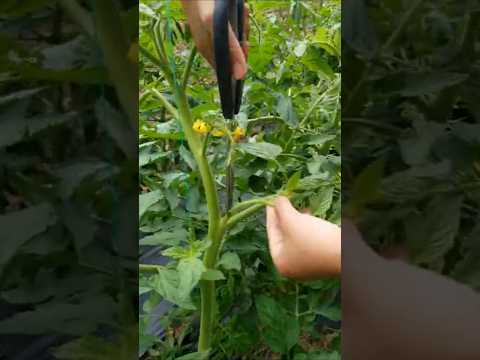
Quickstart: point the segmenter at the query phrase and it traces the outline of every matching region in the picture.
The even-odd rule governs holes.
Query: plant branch
[[[120,102],[130,121],[131,125],[136,132],[138,132],[138,79],[136,65],[130,62],[127,55],[130,47],[123,26],[118,7],[114,0],[94,1],[95,24],[97,36],[104,55],[106,66]]]
[[[396,41],[403,31],[410,20],[410,18],[414,15],[416,10],[417,10],[418,6],[420,6],[423,1],[424,0],[416,0],[403,16],[400,21],[400,23],[395,29],[395,30],[390,36],[381,48],[380,53],[384,52]]]
[[[321,19],[321,16],[315,12],[312,8],[303,1],[299,1],[300,5],[313,15],[315,17]]]
[[[143,102],[151,92],[151,91],[147,89],[147,90],[142,93],[139,94],[139,104],[141,105]]]
[[[147,58],[154,64],[158,66],[163,73],[164,76],[170,85],[171,86],[173,86],[173,77],[166,63],[162,62],[162,60],[156,57],[148,50],[142,46],[139,46],[140,52],[143,55]]]
[[[140,264],[139,265],[139,271],[145,273],[158,273],[159,271],[162,267],[159,265]]]
[[[254,25],[257,31],[258,39],[258,44],[260,45],[262,42],[262,30],[256,19],[255,13],[254,12],[252,8],[249,17],[249,19]]]
[[[90,37],[94,37],[95,31],[94,21],[88,11],[79,4],[78,4],[76,0],[59,0],[59,4],[70,17],[73,21],[77,23]]]
[[[299,125],[301,128],[308,119],[314,110],[318,105],[332,89],[338,85],[338,80],[335,81],[334,80],[332,86],[328,87],[314,102],[311,107],[310,107],[302,120],[300,121]]]
[[[192,67],[197,53],[197,48],[194,46],[191,50],[183,76],[182,85],[182,89],[186,89],[191,72]]]
[[[167,63],[167,58],[166,51],[161,38],[160,29],[159,31],[160,25],[160,20],[157,20],[154,25],[152,31],[154,43],[155,46],[159,57],[162,62]]]
[[[229,213],[229,216],[232,216],[255,205],[263,204],[264,205],[268,205],[271,201],[275,199],[276,195],[271,195],[264,197],[260,198],[256,198],[240,202],[233,206]]]
[[[256,118],[253,118],[248,120],[248,125],[254,122],[268,120],[283,120],[280,116],[268,115],[269,116],[264,116]]]
[[[264,202],[263,202],[251,206],[240,212],[235,215],[232,216],[227,220],[225,228],[227,230],[231,228],[241,221],[252,215],[256,212],[261,209],[268,204]]]
[[[403,16],[400,21],[400,23],[395,30],[384,43],[381,47],[378,48],[370,58],[370,59],[374,59],[382,55],[398,38],[404,30],[410,19],[414,15],[415,11],[422,2],[424,0],[416,0]],[[371,63],[368,63],[363,69],[361,74],[349,97],[346,101],[346,106],[342,106],[342,113],[348,113],[353,100],[357,98],[357,95],[368,79],[368,75],[371,71]]]
[[[176,119],[180,118],[179,117],[178,112],[170,102],[156,89],[152,88],[151,90],[150,88],[151,93],[160,100],[168,112]]]

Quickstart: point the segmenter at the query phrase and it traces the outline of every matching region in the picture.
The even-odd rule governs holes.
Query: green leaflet
[[[298,319],[291,315],[273,299],[264,295],[261,295],[257,297],[255,302],[258,316],[263,329],[262,334],[270,348],[275,352],[286,354],[297,342],[300,334],[300,329]]]
[[[219,267],[223,267],[226,270],[235,270],[240,271],[241,269],[241,261],[239,257],[236,253],[232,252],[225,252],[220,259],[217,264]]]
[[[268,160],[272,160],[282,153],[282,148],[278,145],[270,143],[264,142],[259,143],[243,143],[238,146],[238,148],[247,153],[260,158]]]
[[[163,199],[163,195],[161,191],[157,190],[155,191],[154,191],[142,194],[139,197],[139,220],[151,206]]]

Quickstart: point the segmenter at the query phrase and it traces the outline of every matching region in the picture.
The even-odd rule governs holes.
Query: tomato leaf
[[[142,217],[151,206],[163,199],[163,195],[161,191],[159,190],[155,190],[157,191],[154,191],[142,194],[139,197],[139,219]]]
[[[224,280],[225,278],[224,274],[221,271],[212,269],[208,269],[202,273],[201,279],[204,280],[215,281],[220,280]]]
[[[282,148],[278,145],[266,142],[262,142],[258,143],[243,143],[239,145],[239,149],[245,152],[254,156],[268,160],[273,160],[282,153]]]
[[[241,269],[241,262],[239,257],[236,253],[232,252],[227,252],[222,255],[222,256],[217,265],[222,267],[226,270],[235,270],[240,271]]]
[[[285,354],[298,342],[300,331],[299,323],[297,318],[291,315],[273,299],[264,295],[261,295],[256,298],[256,307],[260,322],[263,328],[262,334],[272,351]]]
[[[301,171],[297,171],[290,177],[285,187],[285,188],[288,192],[292,192],[294,191],[298,188],[301,178]]]

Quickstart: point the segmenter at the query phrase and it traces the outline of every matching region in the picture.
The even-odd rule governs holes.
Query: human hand
[[[214,49],[213,40],[213,20],[215,0],[204,0],[200,1],[194,0],[181,0],[187,16],[193,38],[198,50],[213,67],[215,67]],[[244,14],[244,41],[240,44],[235,35],[233,29],[229,25],[229,37],[230,57],[232,64],[233,77],[237,80],[243,79],[247,71],[248,40],[249,23],[248,25],[249,14],[248,7],[245,5]]]
[[[480,359],[480,346],[478,340],[478,334],[480,330],[480,297],[474,290],[437,273],[407,263],[404,251],[397,251],[392,260],[390,251],[389,260],[377,254],[364,240],[355,223],[347,219],[342,219],[342,236],[344,244],[342,251],[342,357],[374,360],[381,359],[401,360],[445,359],[466,360]],[[448,340],[453,338],[457,339],[453,342]],[[375,339],[373,346],[371,339]],[[461,337],[456,336],[461,333]]]
[[[341,232],[340,227],[321,219],[308,214],[301,213],[295,209],[286,197],[280,197],[275,200],[273,207],[267,207],[267,230],[270,252],[274,263],[279,273],[286,277],[302,280],[307,280],[340,274],[341,264]]]

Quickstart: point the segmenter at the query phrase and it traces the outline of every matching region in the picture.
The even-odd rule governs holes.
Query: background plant
[[[137,104],[138,98],[135,50],[129,57],[129,51],[137,41],[138,25],[137,2],[109,0],[96,1],[56,0],[37,1],[3,1],[0,5],[0,224],[2,236],[0,255],[0,333],[1,338],[0,357],[51,358],[126,359],[136,354],[137,245],[137,222],[129,214],[137,204],[136,149]],[[122,76],[121,83],[117,75],[120,68]]]
[[[300,359],[338,356],[340,334],[325,321],[319,326],[318,318],[339,320],[338,282],[334,280],[300,284],[282,278],[276,273],[267,251],[263,213],[234,224],[227,242],[223,243],[217,269],[205,267],[200,258],[209,248],[205,239],[212,220],[212,205],[207,205],[206,196],[213,196],[202,185],[206,165],[201,158],[205,136],[194,132],[191,126],[197,118],[213,127],[222,126],[216,85],[212,70],[198,57],[192,56],[192,45],[179,3],[172,1],[143,1],[140,6],[141,22],[140,177],[140,228],[142,253],[160,252],[172,260],[166,265],[141,265],[142,272],[140,293],[147,298],[141,318],[141,337],[143,350],[150,348],[149,357],[168,359],[196,350],[199,300],[198,282],[208,279],[217,280],[215,315],[220,322],[213,334],[211,359],[294,357]],[[237,144],[234,154],[235,179],[234,202],[238,203],[274,194],[286,186],[297,191],[295,199],[297,205],[311,208],[314,214],[338,223],[340,216],[340,138],[339,105],[340,75],[340,4],[336,1],[317,3],[297,1],[274,2],[252,1],[250,72],[246,83],[244,104],[235,124],[246,132],[245,138]],[[209,136],[205,154],[218,191],[219,211],[223,215],[226,201],[225,180],[225,158],[228,153],[225,137]],[[163,338],[156,338],[146,331],[154,319],[152,311],[162,299],[177,305],[159,321],[166,331]],[[174,70],[185,99],[169,84]],[[158,63],[163,53],[168,60],[168,68]]]
[[[344,25],[345,82],[342,107],[343,135],[343,196],[350,212],[357,217],[365,236],[373,247],[385,255],[402,257],[414,264],[451,277],[476,289],[480,288],[479,272],[474,263],[480,259],[478,244],[480,205],[480,173],[479,169],[480,121],[478,97],[480,70],[478,59],[480,8],[476,2],[445,1],[376,2],[351,2],[343,15]]]

